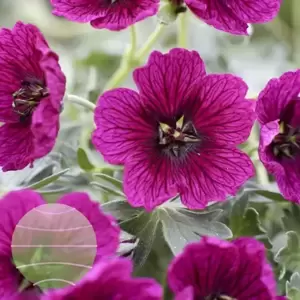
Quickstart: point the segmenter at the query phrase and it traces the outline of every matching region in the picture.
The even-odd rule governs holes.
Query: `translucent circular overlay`
[[[43,289],[56,288],[61,288],[69,285],[73,285],[85,275],[92,267],[96,256],[97,246],[96,236],[92,226],[86,217],[77,210],[69,206],[61,204],[46,204],[38,207],[27,213],[19,222],[15,229],[12,240],[12,250],[13,260],[17,268],[24,276],[29,281]]]

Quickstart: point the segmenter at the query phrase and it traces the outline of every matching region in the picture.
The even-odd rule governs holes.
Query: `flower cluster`
[[[98,28],[106,28],[112,30],[120,30],[157,13],[159,5],[159,0],[50,0],[54,8],[53,13],[58,16],[63,16],[70,20],[80,22],[90,22],[93,27]],[[208,24],[213,26],[218,29],[234,34],[247,34],[248,23],[263,23],[272,20],[278,13],[281,4],[281,0],[207,0],[168,0],[174,5],[180,7],[184,4],[199,18]]]
[[[131,206],[143,206],[150,210],[180,193],[183,204],[190,208],[204,208],[209,201],[223,201],[229,194],[234,195],[244,182],[255,173],[250,158],[236,147],[247,139],[255,118],[252,102],[245,99],[247,85],[239,78],[229,74],[219,75],[207,75],[203,62],[197,52],[181,49],[174,49],[164,55],[158,52],[152,53],[146,66],[135,70],[134,77],[139,93],[129,89],[121,88],[106,92],[99,99],[95,114],[96,129],[93,135],[93,143],[110,164],[125,164],[124,189]]]
[[[91,300],[100,297],[104,300],[116,299],[129,300],[162,300],[162,288],[154,280],[147,278],[132,278],[132,263],[127,259],[114,257],[118,244],[119,230],[112,218],[103,214],[89,198],[85,193],[73,193],[63,196],[57,203],[64,204],[79,211],[88,219],[96,234],[97,240],[97,258],[91,271],[74,286],[51,290],[44,292],[30,282],[22,285],[22,291],[19,287],[25,279],[12,262],[11,243],[14,231],[20,220],[34,208],[38,208],[45,203],[39,194],[28,189],[7,194],[0,202],[1,221],[1,228],[6,228],[0,234],[0,299],[54,300],[83,299]],[[276,285],[271,267],[266,261],[263,244],[251,238],[242,238],[229,242],[213,238],[203,237],[201,241],[187,246],[181,254],[173,260],[169,268],[168,277],[168,283],[177,300],[209,299],[270,300],[280,299],[276,294]]]
[[[59,117],[65,90],[66,79],[60,68],[58,61],[58,56],[49,48],[47,43],[38,28],[33,25],[28,25],[18,22],[12,30],[4,29],[0,30],[0,88],[1,92],[0,97],[0,122],[5,123],[0,128],[0,165],[4,171],[23,169],[28,165],[32,165],[34,160],[44,156],[52,150],[59,128]]]
[[[260,159],[268,171],[275,176],[277,182],[281,192],[286,199],[300,204],[300,196],[299,192],[300,186],[300,100],[299,96],[300,90],[300,70],[293,72],[288,72],[284,74],[278,79],[274,79],[270,80],[266,87],[259,95],[256,109],[258,120],[261,125],[261,130],[259,152]]]
[[[154,50],[144,66],[135,68],[133,74],[136,90],[125,88],[110,89],[99,96],[94,113],[95,128],[92,135],[92,142],[96,150],[101,153],[107,163],[124,166],[123,186],[125,195],[131,206],[144,208],[149,212],[173,198],[178,197],[188,209],[205,209],[210,202],[221,202],[237,192],[256,173],[250,157],[239,148],[246,142],[257,118],[260,126],[259,156],[267,171],[275,177],[281,192],[287,200],[300,203],[300,71],[287,72],[278,79],[272,79],[254,102],[246,98],[248,87],[241,77],[230,74],[207,74],[203,60],[197,52],[175,47],[166,54]],[[75,192],[64,195],[56,203],[81,214],[94,234],[88,246],[84,243],[89,236],[77,234],[75,240],[69,232],[86,227],[64,228],[73,217],[71,213],[46,240],[53,248],[54,258],[60,258],[57,248],[63,248],[59,241],[70,239],[74,242],[72,255],[65,251],[64,256],[72,259],[72,267],[89,269],[77,282],[66,287],[44,289],[35,281],[27,278],[20,269],[36,263],[19,266],[13,251],[31,259],[41,256],[40,248],[31,253],[29,245],[47,247],[36,242],[47,232],[46,223],[54,220],[54,212],[33,223],[34,227],[25,227],[19,223],[33,210],[39,211],[46,203],[39,193],[29,189],[7,193],[0,202],[0,299],[17,300],[70,300],[74,299],[129,300],[162,300],[163,288],[153,278],[140,278],[133,275],[133,262],[128,258],[118,256],[117,250],[120,245],[120,230],[114,218],[105,214],[98,203],[91,200],[86,193]],[[42,34],[36,26],[19,22],[11,29],[0,30],[0,166],[3,171],[19,170],[32,165],[35,160],[48,154],[54,147],[59,130],[59,122],[66,86],[66,79],[60,67],[58,56],[51,50]],[[175,300],[285,300],[284,296],[277,296],[276,283],[272,268],[266,258],[264,245],[253,238],[243,237],[228,241],[206,236],[188,245],[169,264],[166,283]],[[89,23],[95,28],[121,30],[158,13],[160,0],[51,0],[54,14],[76,22]],[[170,5],[189,9],[204,22],[218,29],[234,34],[247,34],[248,23],[268,22],[276,16],[282,0],[169,0]],[[30,229],[27,245],[14,244],[17,228]],[[82,256],[87,260],[92,257],[92,266],[78,264]],[[140,64],[140,55],[137,60],[134,52],[130,60]],[[89,249],[83,254],[78,250],[83,244]],[[45,264],[66,264],[56,260]],[[76,275],[82,271],[71,271]],[[18,245],[21,250],[14,250]]]

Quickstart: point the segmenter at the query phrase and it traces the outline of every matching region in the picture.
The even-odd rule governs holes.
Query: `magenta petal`
[[[168,274],[168,282],[171,289],[179,298],[180,294],[190,296],[192,287],[195,296],[191,299],[204,299],[219,294],[241,300],[272,300],[276,298],[276,284],[272,270],[265,257],[265,252],[264,245],[252,238],[242,238],[229,242],[210,237],[203,237],[200,242],[191,244],[186,247],[182,253],[175,258],[169,267]]]
[[[54,8],[52,12],[56,15],[65,17],[71,21],[84,22],[82,23],[89,22],[98,17],[104,16],[106,14],[106,10],[101,5],[101,0],[71,0],[73,1],[67,0],[50,0],[52,5]]]
[[[228,3],[224,1],[206,0],[185,0],[185,2],[191,11],[197,16],[205,22],[210,25],[217,29],[225,31],[234,34],[241,34],[246,35],[248,26],[246,21],[239,18],[226,3]]]
[[[213,145],[211,146],[207,146],[202,148],[200,153],[191,154],[187,165],[182,170],[181,177],[179,178],[177,183],[180,190],[182,202],[190,209],[203,209],[209,201],[221,201],[226,200],[227,196],[236,194],[239,189],[248,179],[254,175],[254,167],[249,157],[244,153],[237,149],[231,148],[226,148],[223,146]]]
[[[257,115],[258,119],[261,124],[265,124],[275,120],[280,119],[280,115],[288,103],[296,98],[300,92],[300,70],[293,72],[288,72],[284,74],[278,79],[273,79],[269,81],[267,85],[264,89],[259,95],[256,108]]]
[[[194,294],[193,289],[190,285],[190,287],[188,287],[183,290],[177,294],[176,293],[175,300],[194,300]]]
[[[285,199],[292,201],[298,204],[300,204],[300,192],[299,194],[300,186],[300,157],[297,157],[296,159],[284,162],[280,165],[278,163],[278,166],[274,174],[276,181],[281,192]]]
[[[239,248],[240,255],[243,259],[240,260],[239,271],[237,274],[239,281],[238,285],[232,285],[231,289],[234,291],[233,295],[241,299],[255,299],[259,300],[270,299],[270,300],[275,298],[276,284],[272,269],[265,257],[266,253],[264,245],[253,238],[240,238],[233,241],[233,244]],[[243,271],[247,269],[247,272]]]
[[[279,120],[276,120],[261,126],[260,133],[260,139],[259,148],[258,150],[260,159],[265,166],[268,171],[272,174],[276,174],[278,171],[282,173],[282,167],[280,163],[276,161],[274,154],[270,151],[270,146],[274,138],[278,133],[279,135]]]
[[[270,146],[274,138],[279,132],[279,124],[278,120],[277,120],[261,126],[260,137],[259,151],[259,155],[260,159],[269,173],[274,175],[279,188],[285,199],[298,203],[300,203],[300,196],[299,192],[300,186],[300,160],[299,156],[294,159],[285,159],[281,162],[278,161],[272,152]]]
[[[199,243],[190,244],[186,247],[181,255],[177,256],[169,266],[168,275],[168,283],[170,288],[176,295],[183,291],[187,287],[193,287],[195,295],[195,299],[202,299],[214,293],[219,290],[226,289],[226,285],[233,280],[235,273],[237,270],[239,259],[238,249],[228,242],[211,238],[203,237]]]
[[[45,98],[41,102],[32,115],[32,119],[31,130],[33,137],[34,150],[32,154],[35,159],[40,158],[44,156],[50,152],[53,148],[55,144],[59,129],[59,112],[54,108],[50,102],[50,98]]]
[[[193,114],[193,121],[200,134],[206,137],[206,138],[219,144],[230,145],[237,145],[243,142],[248,138],[256,116],[253,109],[253,102],[244,99],[248,89],[246,84],[242,79],[232,75],[227,74],[225,75],[208,75],[199,81],[190,95],[189,105],[191,105],[191,110]]]
[[[124,183],[124,190],[130,204],[135,207],[144,206],[147,210],[151,210],[160,204],[166,201],[176,195],[178,191],[175,184],[174,173],[171,161],[162,157],[157,154],[144,151],[138,151],[132,156],[130,161],[127,162],[125,166]]]
[[[11,242],[12,236],[16,226],[23,216],[34,208],[39,206],[45,204],[45,203],[41,196],[37,193],[33,191],[29,190],[22,190],[20,191],[10,192],[4,196],[0,202],[0,215],[1,213],[0,222],[0,228],[3,228],[0,232],[0,255],[10,257],[11,255]]]
[[[60,113],[64,95],[66,88],[66,79],[64,73],[63,73],[59,64],[59,59],[58,55],[51,50],[48,46],[43,37],[42,36],[37,40],[36,47],[42,52],[42,57],[40,63],[40,65],[44,73],[45,81],[50,93],[50,100],[52,105],[57,112]]]
[[[106,8],[106,14],[92,21],[91,25],[96,28],[106,28],[112,30],[119,30],[124,29],[133,24],[146,18],[154,15],[157,13],[159,6],[159,0],[124,0],[121,2],[117,2],[109,8]]]
[[[21,21],[17,22],[12,30],[6,29],[2,29],[0,32],[0,63],[5,64],[10,66],[11,70],[9,74],[10,76],[14,76],[15,80],[23,80],[25,75],[35,75],[37,78],[42,79],[43,75],[42,69],[40,68],[39,63],[41,57],[41,53],[36,44],[37,40],[44,40],[44,39],[37,27],[33,25],[27,24],[23,24]],[[19,86],[19,82],[15,82],[14,84]]]
[[[31,132],[29,128],[24,126],[20,123],[16,124],[5,124],[0,127],[0,166],[2,166],[3,171],[17,170],[25,168],[27,165],[32,163],[34,159],[34,150],[33,137]]]
[[[155,51],[151,53],[147,66],[136,69],[133,74],[136,84],[140,92],[141,97],[145,99],[145,104],[150,107],[159,115],[172,118],[177,111],[179,107],[183,106],[189,91],[194,82],[205,75],[205,68],[202,60],[197,52],[193,51],[189,51],[184,49],[177,48],[172,50],[167,54],[162,54],[159,52]]]
[[[238,17],[242,20],[248,23],[262,23],[267,22],[271,20],[278,14],[282,0],[229,0],[228,3],[231,9],[235,14]]]
[[[33,209],[45,203],[39,194],[30,190],[24,190],[20,191],[11,192],[4,196],[0,201],[0,277],[0,295],[1,299],[9,299],[7,295],[12,295],[17,294],[18,287],[20,280],[20,273],[15,267],[12,262],[12,251],[11,247],[13,234],[16,227],[20,220],[29,212]]]
[[[19,122],[19,117],[12,111],[13,93],[19,89],[21,80],[23,80],[25,75],[29,74],[33,74],[42,78],[42,72],[39,66],[40,53],[36,48],[35,41],[40,35],[40,33],[36,27],[31,25],[26,25],[18,21],[12,30],[6,29],[1,29],[0,34],[0,122]]]
[[[97,259],[114,255],[119,245],[119,236],[120,230],[115,220],[111,217],[104,214],[101,210],[99,204],[90,200],[89,196],[85,193],[74,192],[63,196],[57,203],[65,204],[76,209],[84,215],[88,220],[93,227],[95,232],[98,246],[97,251]]]
[[[137,149],[143,145],[147,146],[149,140],[151,141],[154,135],[154,130],[152,126],[145,121],[143,117],[144,111],[143,105],[140,96],[135,92],[131,90],[123,88],[119,88],[105,93],[99,98],[94,118],[96,125],[96,129],[93,134],[92,139],[93,143],[98,151],[100,151],[108,162],[116,164],[124,163],[127,158]]]
[[[74,286],[59,290],[50,291],[50,292],[41,297],[41,300],[64,300],[68,299],[77,300],[83,300],[83,294],[85,299],[94,299],[109,300],[113,299],[124,300],[160,300],[162,297],[162,288],[153,279],[141,278],[132,278],[131,274],[132,272],[132,266],[130,261],[128,260],[118,258],[113,260],[102,260],[78,283]]]

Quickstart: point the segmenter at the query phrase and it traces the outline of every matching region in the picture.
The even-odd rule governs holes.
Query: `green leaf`
[[[61,176],[66,173],[71,169],[67,168],[57,173],[47,177],[43,179],[38,182],[31,185],[27,186],[27,188],[36,190],[44,187],[54,182],[60,178],[60,176]]]
[[[300,272],[300,254],[299,247],[300,245],[299,238],[296,232],[292,231],[290,231],[286,233],[287,237],[287,243],[285,247],[281,248],[278,252],[275,257],[275,260],[288,270],[292,272]]]
[[[266,190],[254,190],[253,192],[268,199],[272,200],[276,202],[286,202],[287,200],[285,198],[284,199],[280,193],[277,193]]]
[[[266,234],[266,231],[262,228],[261,223],[259,219],[259,214],[253,207],[248,207],[249,196],[250,195],[246,192],[236,199],[234,204],[232,208],[229,225],[233,233],[234,238],[242,236],[255,236],[259,240],[264,243],[267,249],[273,248],[271,243],[269,239]]]
[[[286,231],[294,231],[300,234],[300,209],[299,205],[291,203],[290,208],[291,209],[285,209],[284,211],[284,215],[282,219],[283,224]]]
[[[94,169],[95,168],[93,164],[90,162],[88,157],[87,154],[84,149],[80,148],[78,148],[77,153],[77,160],[80,167],[82,169],[86,171],[90,171]]]
[[[289,281],[286,282],[286,291],[287,295],[290,300],[299,300],[300,298],[300,276],[298,272],[294,272],[296,273],[293,273]]]
[[[117,190],[110,187],[104,185],[104,184],[97,182],[91,182],[90,185],[97,189],[103,191],[101,192],[105,193],[109,195],[112,195],[120,197],[125,198],[125,196],[123,192]]]
[[[131,207],[128,202],[124,200],[115,200],[106,203],[101,206],[101,207],[104,212],[113,216],[117,219],[123,221],[131,219],[135,217],[141,213],[142,209]]]
[[[190,211],[186,209],[165,207],[159,209],[159,214],[162,226],[164,237],[168,244],[171,250],[175,255],[181,252],[182,250],[188,243],[199,240],[201,236],[217,236],[224,239],[233,237],[232,236],[231,230],[223,223],[216,221],[222,210],[218,210],[209,212],[200,212]]]
[[[103,180],[110,183],[111,184],[118,189],[118,190],[123,191],[123,185],[122,181],[119,180],[113,177],[103,173],[94,173],[93,176],[95,176],[95,177]]]
[[[153,243],[155,239],[159,223],[158,215],[156,211],[150,214],[143,212],[141,213],[133,219],[120,223],[121,228],[127,232],[135,236],[139,239],[138,243],[134,251],[132,259],[133,259],[136,268],[140,268],[146,261],[152,249]]]

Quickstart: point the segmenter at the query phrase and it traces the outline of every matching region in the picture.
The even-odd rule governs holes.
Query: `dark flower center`
[[[205,300],[238,300],[235,298],[233,298],[229,296],[218,293],[217,294],[213,294],[207,297],[205,297]]]
[[[20,121],[23,122],[29,117],[40,102],[42,98],[46,97],[50,94],[46,86],[39,80],[31,78],[21,81],[21,88],[13,94],[12,110],[20,116]]]
[[[271,144],[274,155],[279,158],[284,158],[282,157],[290,158],[294,158],[296,154],[300,154],[300,128],[294,128],[290,125],[286,124],[282,121],[280,124],[280,134],[276,135]]]
[[[167,124],[163,123],[159,123],[158,132],[158,141],[159,147],[161,151],[171,157],[180,158],[184,157],[188,153],[196,150],[201,140],[192,122],[184,120],[184,115],[176,122],[176,126],[173,127]]]

